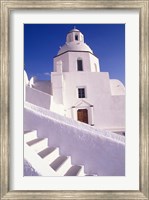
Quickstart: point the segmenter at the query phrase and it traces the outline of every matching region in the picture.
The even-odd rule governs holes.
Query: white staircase
[[[73,165],[71,163],[71,157],[69,156],[60,155],[58,147],[49,147],[48,144],[48,139],[46,138],[39,138],[37,137],[37,133],[36,129],[31,131],[25,131],[24,134],[24,155],[26,160],[29,161],[32,166],[40,175],[57,176],[87,176],[84,172],[84,168],[83,166]]]

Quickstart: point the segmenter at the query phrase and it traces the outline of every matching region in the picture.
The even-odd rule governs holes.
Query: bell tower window
[[[79,71],[83,71],[83,63],[81,59],[78,59],[77,62],[77,70]]]
[[[78,40],[78,35],[75,35],[75,40],[79,41]]]

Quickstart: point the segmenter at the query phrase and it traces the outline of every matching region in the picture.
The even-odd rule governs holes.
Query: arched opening
[[[75,40],[78,41],[78,35],[75,35]]]
[[[83,71],[83,63],[82,59],[78,59],[77,62],[77,71]]]
[[[77,113],[77,117],[78,121],[80,121],[88,124],[88,110],[86,109],[78,109]]]

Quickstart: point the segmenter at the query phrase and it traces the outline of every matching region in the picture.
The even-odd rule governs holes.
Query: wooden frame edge
[[[1,0],[1,54],[0,52],[1,60],[0,80],[1,90],[1,97],[0,102],[1,112],[1,129],[0,136],[1,150],[0,155],[1,159],[0,163],[1,169],[0,175],[1,181],[1,199],[69,199],[149,199],[149,186],[148,182],[149,176],[148,172],[149,170],[149,162],[148,158],[149,152],[148,147],[149,143],[148,139],[149,129],[148,125],[149,119],[149,108],[148,104],[149,100],[149,77],[148,79],[149,71],[149,53],[148,49],[149,43],[148,34],[149,24],[148,26],[149,10],[149,4],[148,0],[132,1],[134,0],[126,1],[85,1],[44,1],[22,1],[17,0],[13,1],[6,0]],[[140,9],[140,22],[141,26],[140,31],[140,95],[140,161],[140,191],[105,191],[107,192],[99,191],[32,191],[9,191],[9,150],[8,146],[9,144],[9,127],[9,115],[8,117],[9,109],[9,68],[8,70],[9,63],[8,34],[9,30],[8,26],[9,20],[9,14],[11,9],[23,9],[27,8],[34,9],[52,9],[56,8],[65,9],[77,8],[86,9],[112,8],[117,9]]]

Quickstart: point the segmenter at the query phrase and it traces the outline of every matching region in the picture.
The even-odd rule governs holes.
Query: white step
[[[84,167],[83,166],[79,166],[75,165],[71,167],[70,168],[66,173],[65,176],[85,176],[84,171]]]
[[[58,173],[59,176],[63,176],[68,170],[72,165],[71,164],[71,158],[66,156],[60,156],[49,165]]]
[[[37,138],[35,139],[28,142],[27,141],[27,145],[31,147],[34,151],[38,153],[39,152],[46,148],[47,148],[48,144],[48,138]]]
[[[77,176],[85,176],[86,175],[84,171],[84,166],[80,166],[81,168],[78,172]]]
[[[43,160],[48,162],[50,164],[51,163],[59,157],[59,148],[49,147],[48,147],[44,149],[40,152],[38,154]]]
[[[29,131],[24,131],[24,141],[27,142],[37,138],[37,130],[33,130]]]
[[[71,157],[69,156],[60,156],[58,147],[48,147],[48,138],[38,138],[37,135],[37,130],[31,130],[29,131],[24,131],[24,141],[32,150],[38,154],[39,158],[41,158],[41,162],[45,163],[46,166],[49,166],[56,172],[57,176],[86,176],[86,174],[84,172],[84,167],[75,165],[72,166],[71,161]]]

